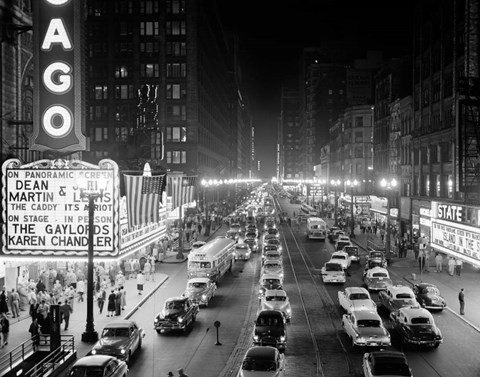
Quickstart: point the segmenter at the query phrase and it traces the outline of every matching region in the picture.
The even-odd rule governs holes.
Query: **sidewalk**
[[[422,282],[430,283],[436,285],[445,299],[447,303],[446,309],[470,325],[476,331],[480,332],[480,296],[480,269],[476,269],[470,264],[464,263],[460,278],[457,276],[449,276],[446,264],[447,260],[444,257],[443,270],[439,273],[435,272],[435,262],[430,258],[429,271],[420,273],[418,262],[414,258],[414,254],[410,254],[405,258],[394,257],[393,262],[388,268],[392,275],[396,276],[411,284]],[[359,229],[355,229],[356,237],[351,240],[356,244],[366,253],[367,234],[361,234]],[[459,307],[458,294],[461,288],[465,288],[465,315],[461,316],[459,313]],[[369,239],[374,239],[380,243],[382,242],[378,235],[368,234]],[[326,220],[328,227],[333,226],[334,222],[332,218]],[[414,281],[412,273],[416,274],[416,278]]]

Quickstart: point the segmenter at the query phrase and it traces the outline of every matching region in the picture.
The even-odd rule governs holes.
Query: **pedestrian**
[[[85,283],[83,279],[79,279],[77,282],[77,286],[76,291],[78,294],[78,302],[83,302],[84,300],[83,296],[85,291]]]
[[[33,289],[32,288],[28,288],[27,298],[30,306],[29,311],[29,313],[32,318],[36,316],[37,304],[38,304],[37,299],[37,297]]]
[[[144,276],[141,271],[140,271],[137,276],[137,286],[138,294],[141,295],[142,295],[143,287],[145,280]]]
[[[459,300],[460,308],[460,314],[462,315],[466,314],[464,312],[465,305],[464,296],[464,288],[461,288],[461,289],[458,296]]]
[[[454,274],[456,263],[455,258],[451,257],[450,256],[448,263],[448,271],[450,276],[453,276]]]
[[[436,272],[442,272],[443,257],[441,253],[439,252],[437,252],[435,258],[436,268]]]
[[[0,292],[0,314],[7,314],[9,311],[7,303],[7,297],[6,293],[5,288]]]
[[[31,326],[30,324],[29,330],[33,344],[33,351],[36,351],[37,347],[38,349],[39,341],[39,326],[37,318],[33,318],[32,321]]]
[[[108,297],[107,312],[107,317],[113,317],[115,310],[115,304],[116,296],[114,291],[112,288],[111,292]]]
[[[20,298],[18,292],[16,292],[14,288],[12,288],[11,293],[10,299],[11,305],[12,317],[14,318],[19,317],[20,310],[19,305]]]
[[[181,377],[187,377],[189,376],[185,374],[183,369],[181,368],[179,368],[178,371],[178,376]]]
[[[126,304],[126,291],[123,285],[122,287],[121,285],[120,289],[122,294],[121,297],[121,306],[122,310],[125,310]]]
[[[122,293],[119,287],[115,293],[115,316],[120,316],[121,314],[121,301]]]
[[[103,286],[102,285],[98,293],[97,294],[97,302],[100,314],[102,314],[104,305],[106,298],[106,292]]]
[[[8,318],[6,314],[2,314],[0,318],[0,324],[2,336],[3,343],[2,344],[2,348],[7,345],[8,345],[9,332],[9,328],[10,324]]]
[[[461,259],[457,258],[456,261],[455,269],[456,273],[456,275],[460,277],[462,268],[463,268],[463,261]]]
[[[38,318],[38,320],[37,324],[42,327],[44,327],[48,315],[49,309],[48,305],[47,305],[45,300],[42,299],[42,300],[37,309],[37,314],[36,318]]]
[[[383,243],[385,235],[385,230],[386,229],[382,228],[380,230],[380,236]]]
[[[68,304],[68,300],[65,300],[63,305],[60,306],[60,312],[62,320],[63,321],[65,321],[65,324],[64,331],[68,330],[70,314],[72,313],[72,309],[70,305]]]
[[[422,272],[424,270],[425,264],[425,255],[423,251],[422,252],[419,257],[418,259],[420,272]]]
[[[151,268],[152,266],[149,260],[147,259],[144,265],[144,268],[145,280],[148,281],[150,280]]]

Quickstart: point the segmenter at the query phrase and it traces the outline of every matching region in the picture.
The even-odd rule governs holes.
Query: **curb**
[[[140,308],[164,283],[169,277],[168,275],[165,275],[163,279],[139,302],[124,316],[124,319],[127,320],[132,316],[134,315],[136,311]]]

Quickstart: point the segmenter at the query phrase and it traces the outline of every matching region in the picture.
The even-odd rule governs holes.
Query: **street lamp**
[[[386,249],[387,255],[389,254],[391,245],[390,242],[390,204],[391,206],[390,199],[390,194],[388,194],[387,197],[387,209],[386,240]],[[389,190],[393,190],[397,185],[397,182],[395,178],[388,180],[384,178],[383,178],[380,183],[382,188]]]
[[[83,178],[77,181],[81,199],[88,198],[88,252],[87,275],[87,314],[85,331],[81,338],[83,342],[91,343],[98,341],[98,334],[95,330],[94,325],[93,304],[94,280],[94,227],[94,217],[95,201],[103,196],[103,193],[106,188],[107,183],[107,179],[89,180]]]
[[[334,188],[334,194],[335,192],[334,201],[334,226],[338,226],[337,213],[338,206],[337,201],[337,188],[341,183],[340,179],[336,180],[332,179],[330,183]]]
[[[354,187],[356,187],[359,183],[356,179],[352,181],[350,180],[346,180],[346,185],[350,187],[351,191],[350,206],[350,217],[351,215],[350,222],[350,227],[351,231],[350,234],[350,238],[355,238],[354,229],[355,229],[354,216],[353,202],[354,194]]]

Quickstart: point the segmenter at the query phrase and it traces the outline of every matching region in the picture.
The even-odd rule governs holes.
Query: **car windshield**
[[[103,369],[100,367],[75,367],[73,368],[72,368],[68,375],[70,377],[103,377]]]
[[[201,289],[205,289],[207,286],[208,285],[204,282],[190,282],[188,286],[190,288]]]
[[[396,295],[396,299],[413,299],[413,295],[412,295],[408,293],[400,293]]]
[[[383,253],[381,252],[371,252],[370,254],[370,258],[383,258]]]
[[[387,273],[381,272],[375,272],[377,273],[372,273],[372,277],[377,278],[386,278],[388,277]]]
[[[266,299],[266,301],[277,301],[279,302],[286,301],[286,296],[267,296]]]
[[[253,371],[276,371],[276,364],[274,360],[268,359],[257,359],[248,357],[243,361],[242,366],[242,370]]]
[[[338,264],[334,263],[330,264],[327,264],[326,267],[326,271],[342,271],[342,266]]]
[[[346,258],[345,256],[341,255],[334,255],[330,258],[333,259],[338,259],[345,260]]]
[[[355,247],[346,247],[345,249],[347,253],[352,254],[356,254],[358,253],[358,249]]]
[[[435,287],[425,287],[421,293],[428,294],[440,295],[440,294],[439,290]]]
[[[268,242],[268,244],[275,245],[279,245],[280,243],[280,241],[276,239],[269,239]]]
[[[264,249],[266,251],[277,250],[277,247],[273,245],[269,245],[271,246],[265,246]]]
[[[276,326],[283,325],[283,321],[280,317],[276,316],[262,316],[257,319],[257,325],[260,326]]]
[[[211,267],[211,262],[202,262],[190,261],[189,264],[189,268],[194,269],[210,269]]]
[[[373,375],[381,375],[404,376],[411,376],[410,370],[407,365],[396,362],[395,361],[389,362],[389,360],[385,360],[380,363],[375,364],[373,368]]]
[[[430,319],[426,317],[416,317],[411,319],[411,323],[415,325],[424,324],[430,324]]]
[[[129,335],[129,329],[127,328],[105,328],[102,333],[102,337],[128,337]]]
[[[354,293],[349,296],[350,300],[368,300],[369,298],[369,296],[365,293]]]
[[[358,320],[357,324],[359,328],[360,327],[380,327],[380,321],[371,319],[366,319],[362,320]]]
[[[165,303],[165,308],[171,310],[180,310],[184,308],[184,306],[183,302],[171,301]]]
[[[263,282],[264,285],[279,285],[280,283],[279,279],[265,279]]]

